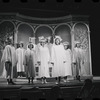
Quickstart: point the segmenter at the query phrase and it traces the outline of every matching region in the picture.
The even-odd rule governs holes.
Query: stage
[[[55,83],[55,79],[53,78],[48,78],[47,81],[49,83],[43,84],[42,84],[40,79],[38,78],[34,80],[34,84],[30,83],[31,84],[28,84],[28,80],[24,77],[22,78],[14,79],[14,81],[15,85],[7,85],[7,83],[6,79],[1,78],[0,81],[0,100],[34,100],[32,99],[37,100],[50,100],[51,98],[55,100],[58,99],[63,100],[70,99],[75,100],[75,99],[78,95],[80,93],[82,86],[83,88],[85,78],[81,80],[81,82],[72,78],[68,78],[69,82],[64,83],[62,79],[61,82],[61,83],[57,85]],[[100,95],[100,77],[93,77],[92,82],[93,82],[93,86],[95,86],[95,89],[93,91],[93,95],[92,93],[93,98],[100,98],[99,93]]]

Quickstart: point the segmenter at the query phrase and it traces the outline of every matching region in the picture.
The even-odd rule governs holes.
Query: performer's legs
[[[64,77],[64,82],[67,82],[67,76]]]
[[[76,79],[80,81],[81,81],[80,78],[80,63],[79,60],[76,64]]]
[[[33,84],[34,77],[32,77],[31,81]]]
[[[58,79],[58,83],[62,82],[61,81],[61,76],[59,76]]]
[[[41,77],[42,85],[44,83],[44,79],[45,78]]]
[[[45,76],[44,79],[44,83],[47,83],[46,78]]]

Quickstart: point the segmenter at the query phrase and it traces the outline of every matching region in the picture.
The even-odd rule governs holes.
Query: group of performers
[[[3,53],[1,61],[3,63],[7,73],[7,83],[10,84],[14,84],[13,80],[12,82],[13,76],[13,69],[15,66],[17,67],[18,77],[20,77],[22,72],[23,72],[27,73],[25,74],[28,80],[28,83],[33,83],[33,81],[35,77],[36,74],[34,73],[36,72],[35,67],[38,66],[39,70],[39,75],[38,75],[41,79],[41,81],[43,84],[48,82],[46,80],[49,76],[50,78],[50,75],[49,70],[51,66],[52,68],[52,78],[53,76],[56,80],[56,84],[58,84],[60,81],[62,76],[64,81],[65,82],[69,81],[67,79],[68,76],[72,76],[72,65],[75,66],[76,66],[76,77],[80,82],[80,79],[81,67],[84,62],[84,61],[81,54],[82,54],[82,51],[80,47],[80,42],[75,42],[75,47],[72,54],[69,42],[66,41],[62,43],[62,38],[59,36],[55,36],[53,44],[49,41],[51,41],[51,37],[47,37],[45,38],[42,36],[41,36],[37,39],[39,39],[39,43],[36,45],[31,42],[27,45],[27,49],[25,51],[24,47],[24,43],[22,42],[19,43],[17,47],[18,48],[15,48],[13,43],[13,39],[8,38],[7,43],[3,51]]]

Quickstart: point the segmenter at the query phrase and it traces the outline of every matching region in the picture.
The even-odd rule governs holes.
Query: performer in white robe
[[[47,77],[50,77],[49,72],[49,66],[50,56],[48,47],[45,45],[46,40],[43,36],[42,38],[40,37],[39,36],[39,40],[41,43],[37,51],[37,62],[40,66],[39,67],[39,77],[43,78],[42,79],[42,83],[47,83],[46,80]]]
[[[30,78],[31,80],[32,84],[35,76],[35,71],[36,57],[36,53],[34,49],[33,50],[34,46],[34,45],[29,43],[28,48],[25,53],[25,56],[24,63],[26,66],[26,76],[28,79],[28,83],[30,83]]]
[[[64,75],[64,69],[65,55],[64,51],[65,53],[65,51],[63,46],[61,42],[62,40],[60,36],[56,36],[54,40],[54,43],[52,47],[51,56],[51,63],[54,65],[52,71],[52,77],[56,77],[56,82],[58,79],[58,83],[57,81],[56,84],[60,83],[61,76],[62,78]]]
[[[21,77],[23,72],[25,72],[25,68],[23,63],[25,54],[25,49],[23,47],[24,43],[23,45],[23,42],[20,42],[20,46],[17,50],[16,48],[16,55],[17,63],[17,67],[18,77]]]
[[[13,43],[13,39],[12,38],[8,38],[7,41],[8,43],[5,48],[3,52],[2,58],[1,61],[4,65],[5,63],[5,68],[7,72],[7,84],[14,84],[12,80],[13,78],[13,67],[15,67],[16,63],[16,52],[14,46],[12,45]]]
[[[66,60],[64,64],[64,69],[65,73],[64,77],[65,75],[64,80],[64,82],[69,82],[67,79],[68,76],[72,76],[72,66],[71,68],[72,60],[72,55],[71,51],[69,47],[69,42],[65,42],[63,43],[65,51],[65,56]]]
[[[48,47],[50,55],[50,59],[51,57],[51,51],[53,43],[52,45],[51,40],[51,36],[47,37],[46,38],[46,46]],[[49,69],[50,77],[52,77],[52,65],[53,64],[49,63]]]

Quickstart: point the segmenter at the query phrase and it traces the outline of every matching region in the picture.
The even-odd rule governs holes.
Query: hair
[[[24,43],[19,43],[23,46],[21,47],[24,47]]]
[[[55,39],[55,43],[57,46],[56,40],[59,39],[60,42],[59,45],[61,42],[59,38],[57,38]]]
[[[32,44],[29,44],[28,47],[29,49],[30,45],[32,46],[33,49],[34,47],[34,45]]]

